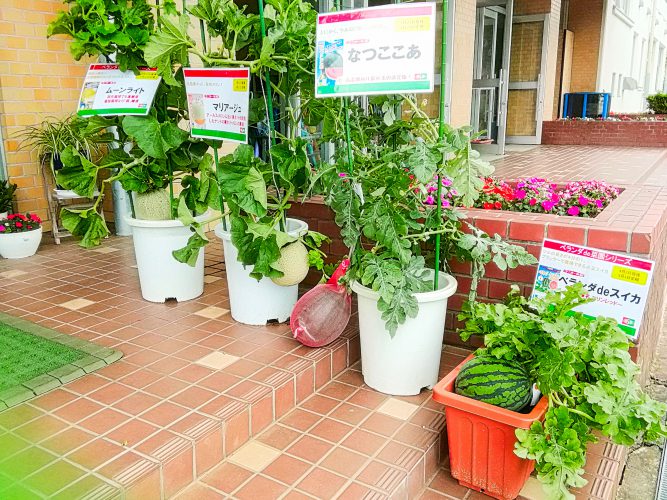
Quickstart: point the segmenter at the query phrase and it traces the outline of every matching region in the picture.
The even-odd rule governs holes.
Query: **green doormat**
[[[0,313],[0,411],[25,401],[110,364],[122,357],[122,352],[105,347],[17,318]]]

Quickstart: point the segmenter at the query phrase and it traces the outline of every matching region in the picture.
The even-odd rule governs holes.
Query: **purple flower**
[[[579,215],[580,211],[579,207],[575,206],[571,206],[567,211],[568,215],[575,216]]]
[[[584,206],[588,205],[589,201],[590,200],[586,197],[582,195],[580,195],[578,200],[581,205]]]
[[[519,200],[523,200],[526,196],[526,191],[522,189],[517,189],[515,192],[515,198]]]
[[[435,204],[434,197],[430,195],[426,197],[425,203],[431,205]]]
[[[598,200],[600,199],[596,200],[595,199],[595,203],[598,208],[603,208],[603,204],[602,200]]]

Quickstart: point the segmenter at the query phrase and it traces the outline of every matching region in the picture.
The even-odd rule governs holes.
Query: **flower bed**
[[[26,214],[9,214],[6,219],[0,221],[0,233],[4,234],[25,232],[38,229],[41,225],[41,219],[36,214],[28,213]]]
[[[629,120],[560,120],[543,122],[541,143],[547,145],[576,145],[644,147],[667,147],[667,121],[661,120],[649,121]]]

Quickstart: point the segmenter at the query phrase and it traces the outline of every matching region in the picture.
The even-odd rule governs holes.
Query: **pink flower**
[[[579,215],[580,211],[579,207],[575,206],[571,206],[567,211],[568,215],[575,216]]]
[[[595,203],[598,208],[603,208],[603,204],[602,200],[598,200],[600,199],[596,200],[595,199]]]
[[[6,229],[4,225],[0,225],[0,232],[4,232]]]
[[[451,206],[449,201],[447,200],[442,200],[442,206],[445,208],[449,208]]]
[[[589,199],[582,195],[580,196],[579,197],[579,203],[583,206],[584,206],[588,205],[589,201]]]
[[[529,203],[530,206],[532,206],[536,205],[537,201],[537,199],[533,197],[534,198],[530,198]]]
[[[426,204],[433,205],[435,203],[434,198],[433,196],[429,195],[428,197],[427,195],[426,201],[425,199]]]
[[[526,196],[526,191],[522,189],[517,189],[515,192],[515,198],[519,200],[521,200],[525,198]]]
[[[553,208],[555,203],[551,201],[543,201],[542,204],[543,209],[546,211],[551,211]]]
[[[442,185],[448,187],[452,185],[452,181],[448,178],[446,177],[442,179]]]

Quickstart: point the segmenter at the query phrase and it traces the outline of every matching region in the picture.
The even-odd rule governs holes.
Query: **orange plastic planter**
[[[516,440],[515,433],[516,428],[528,429],[534,421],[543,420],[549,400],[542,398],[529,414],[521,414],[456,394],[454,390],[455,380],[464,363],[473,358],[472,353],[433,388],[433,399],[445,405],[445,410],[451,474],[462,485],[498,499],[507,500],[516,498],[527,480],[534,467],[534,462],[517,457],[513,452]]]

